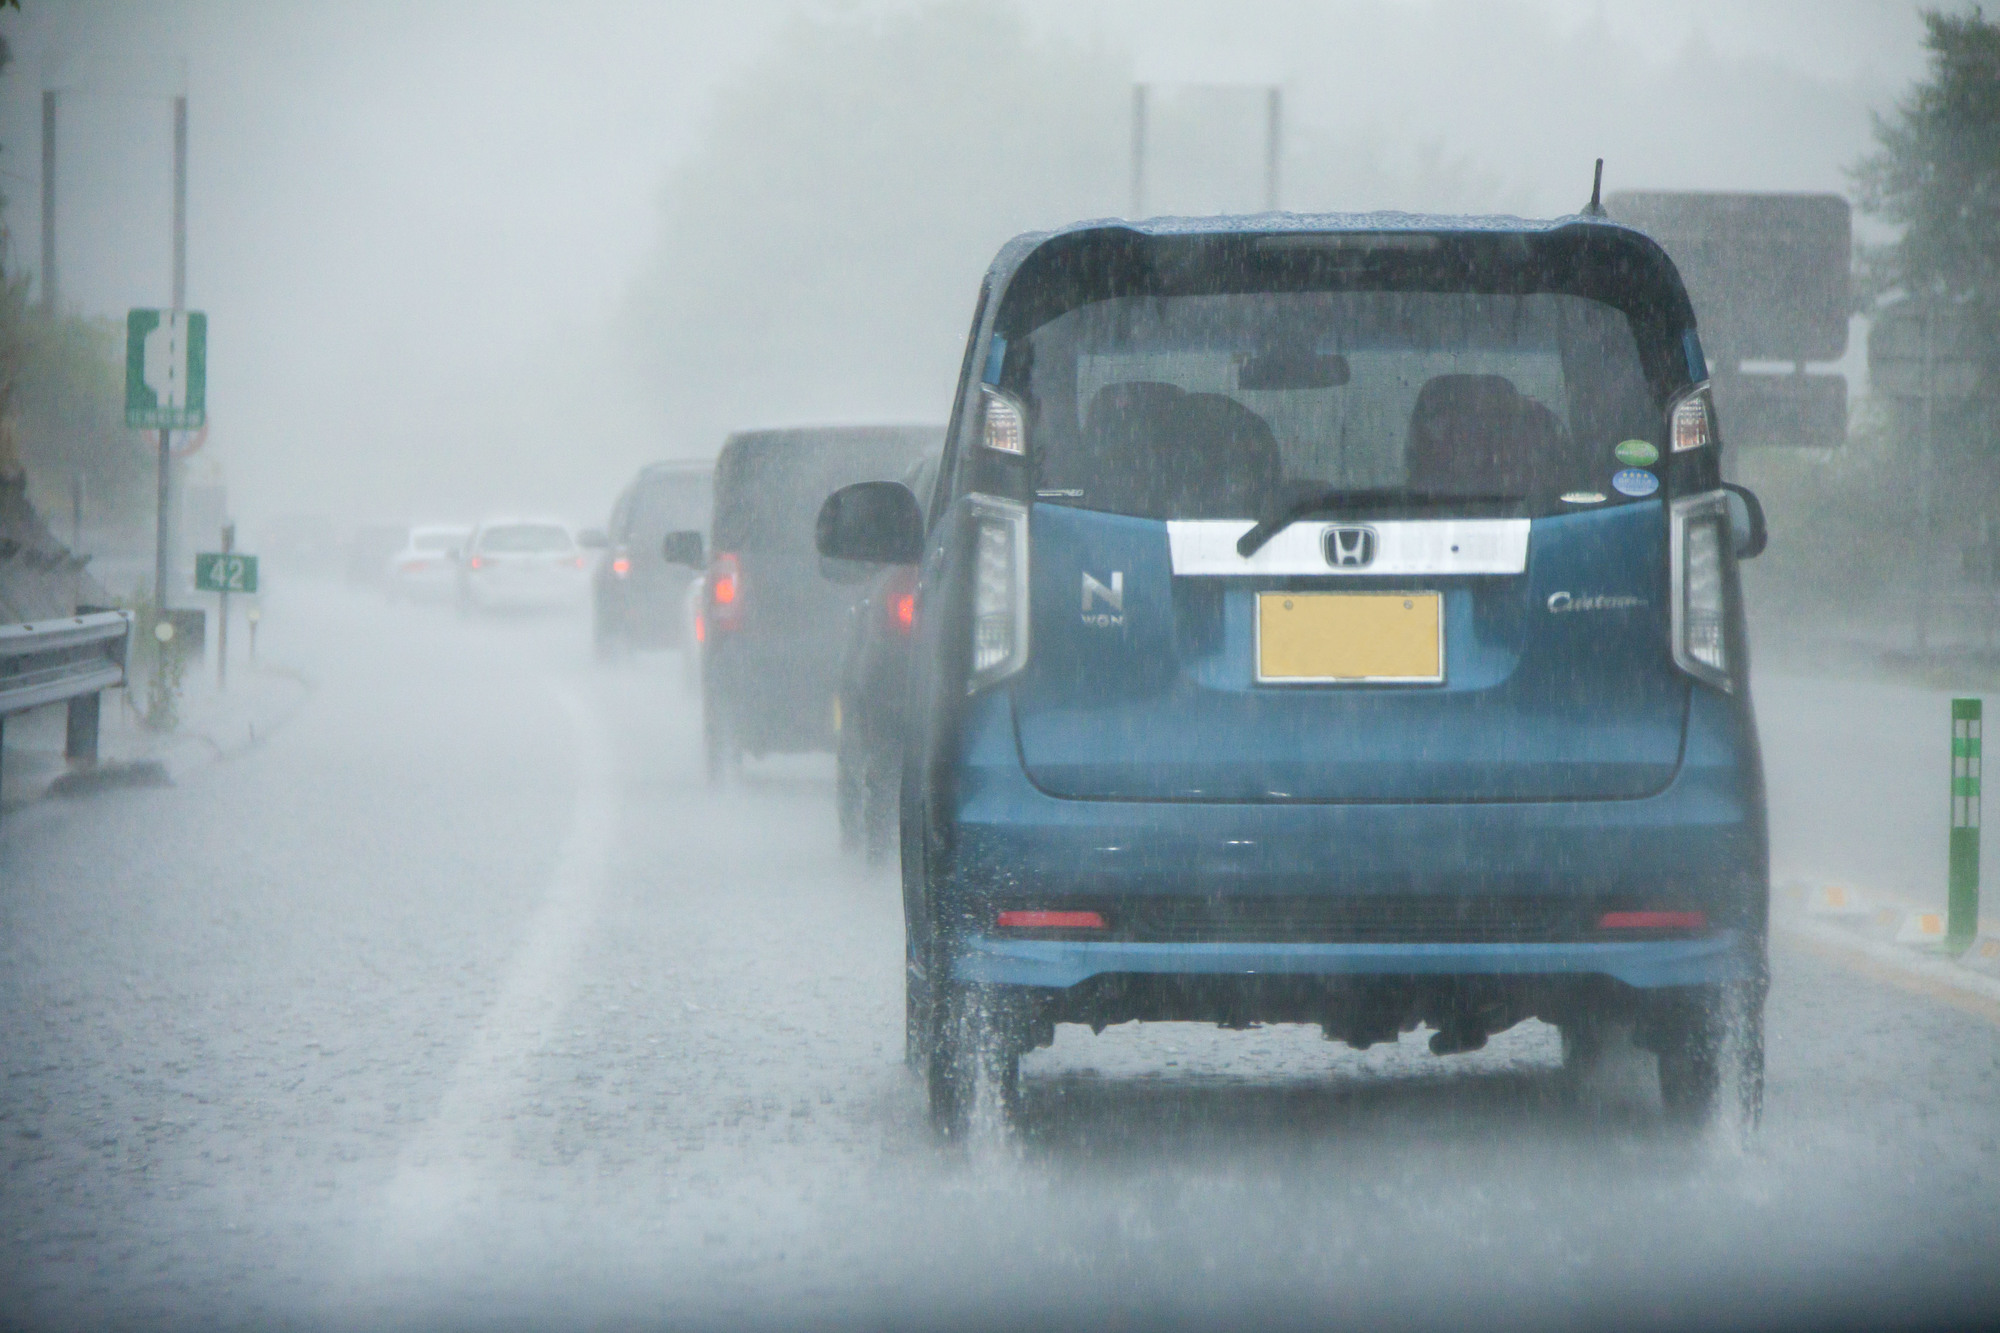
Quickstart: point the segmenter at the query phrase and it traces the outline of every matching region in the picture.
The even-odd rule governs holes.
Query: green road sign
[[[206,314],[201,312],[133,308],[128,312],[126,358],[126,424],[128,428],[196,429],[205,424]]]
[[[195,586],[197,591],[225,593],[256,593],[258,589],[258,561],[256,556],[233,553],[197,553],[195,565]]]

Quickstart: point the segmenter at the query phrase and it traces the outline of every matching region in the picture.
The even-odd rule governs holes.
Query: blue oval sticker
[[[1659,481],[1653,473],[1636,467],[1619,470],[1612,478],[1612,487],[1622,494],[1634,497],[1644,497],[1652,494],[1659,489]]]

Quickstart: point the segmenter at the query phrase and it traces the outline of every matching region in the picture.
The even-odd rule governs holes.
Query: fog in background
[[[169,298],[170,98],[184,84],[190,103],[188,304],[210,312],[210,439],[191,467],[197,480],[226,482],[238,518],[317,510],[344,522],[530,508],[595,521],[630,470],[652,457],[711,455],[726,430],[781,421],[943,418],[982,268],[1012,233],[1128,211],[1131,83],[1156,84],[1147,211],[1249,211],[1262,206],[1262,94],[1194,85],[1280,83],[1287,98],[1281,205],[1298,210],[1394,208],[1565,214],[1584,201],[1593,157],[1607,158],[1607,188],[1845,189],[1845,170],[1869,145],[1870,110],[1887,110],[1922,69],[1915,9],[1866,3],[1357,3],[533,4],[26,3],[0,20],[16,60],[0,84],[0,167],[15,265],[39,261],[39,91],[60,87],[59,271],[64,306],[105,317]]]

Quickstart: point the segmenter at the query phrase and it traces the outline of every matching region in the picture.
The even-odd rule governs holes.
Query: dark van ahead
[[[852,482],[898,478],[920,457],[939,448],[942,430],[923,426],[859,426],[744,432],[729,437],[714,466],[714,508],[698,629],[702,637],[704,732],[709,775],[718,780],[745,755],[834,749],[837,671],[855,585],[827,580],[813,546],[814,518],[826,496]]]
[[[1463,1052],[1531,1016],[1561,1029],[1566,1061],[1587,1061],[1612,1023],[1656,1054],[1667,1109],[1704,1118],[1732,1088],[1752,1117],[1760,1094],[1768,871],[1761,767],[1748,690],[1736,562],[1763,545],[1762,509],[1720,480],[1719,443],[1693,311],[1667,255],[1643,234],[1604,222],[1359,215],[1095,224],[1012,242],[988,272],[930,519],[893,483],[842,491],[820,513],[820,549],[829,556],[920,562],[902,808],[911,1057],[926,1069],[934,1118],[954,1128],[984,1085],[1010,1105],[1022,1053],[1052,1039],[1053,1024],[1169,1020],[1312,1023],[1360,1049],[1427,1025],[1434,1053]]]
[[[615,501],[606,531],[607,546],[592,575],[593,641],[600,657],[612,657],[632,647],[679,648],[691,633],[686,593],[697,572],[665,560],[662,545],[668,531],[705,531],[709,524],[713,464],[705,460],[656,462],[643,468]]]

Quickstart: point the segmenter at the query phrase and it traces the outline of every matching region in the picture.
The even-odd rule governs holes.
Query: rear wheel
[[[850,722],[839,731],[836,755],[836,808],[841,850],[849,855],[863,851],[867,801],[868,749],[861,736],[859,727]]]
[[[742,753],[727,703],[705,692],[703,714],[703,728],[706,775],[710,784],[718,786],[730,782],[740,773]]]
[[[1761,1117],[1764,1078],[1763,997],[1761,990],[1744,983],[1695,990],[1656,1019],[1655,1035],[1662,1103],[1669,1116],[1685,1123],[1706,1124],[1721,1114],[1730,1114],[1745,1131],[1755,1129]]]
[[[946,981],[933,984],[925,1025],[925,1070],[930,1122],[936,1132],[948,1139],[963,1140],[979,1127],[1010,1125],[1017,1109],[1020,1048],[1007,989]]]

